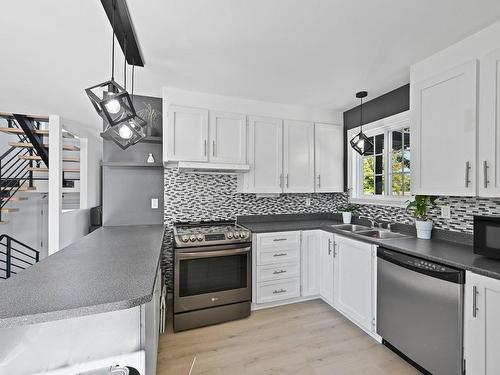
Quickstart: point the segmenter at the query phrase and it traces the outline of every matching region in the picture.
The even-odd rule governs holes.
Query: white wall
[[[63,210],[61,214],[60,228],[59,237],[59,248],[62,249],[67,246],[71,244],[80,238],[88,234],[88,231],[90,223],[90,209],[74,209],[72,210]]]
[[[411,66],[410,71],[410,84],[414,84],[425,79],[459,65],[473,59],[478,59],[495,49],[500,48],[500,22],[498,22],[446,48]]]

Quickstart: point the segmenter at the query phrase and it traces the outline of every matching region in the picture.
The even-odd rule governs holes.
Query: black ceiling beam
[[[112,27],[113,24],[113,3],[115,6],[115,35],[123,52],[126,50],[126,60],[128,64],[143,67],[144,65],[144,61],[136,35],[127,5],[125,0],[100,0],[103,6]],[[125,38],[126,40],[126,49],[125,46]]]

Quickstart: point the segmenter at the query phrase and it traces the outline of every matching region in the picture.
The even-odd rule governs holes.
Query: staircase
[[[39,261],[40,252],[5,234],[0,236],[0,279],[7,279]]]
[[[0,126],[0,132],[11,135],[14,139],[8,142],[8,148],[0,157],[0,224],[9,223],[5,218],[6,214],[18,212],[18,208],[9,206],[15,202],[19,202],[29,199],[21,193],[36,190],[34,182],[38,180],[48,180],[49,162],[49,151],[48,138],[49,134],[48,123],[48,117],[31,115],[25,115],[0,112],[0,118],[2,122]],[[65,173],[78,174],[80,168],[69,167],[62,170],[63,184],[68,180],[76,180],[65,178]],[[76,163],[80,161],[78,157],[63,155],[63,163]],[[66,151],[80,151],[77,146],[70,144],[65,144],[62,148]]]

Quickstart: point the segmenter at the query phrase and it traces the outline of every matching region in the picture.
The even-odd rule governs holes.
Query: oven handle
[[[205,258],[225,256],[235,255],[247,253],[251,251],[251,247],[246,247],[244,248],[233,249],[214,251],[209,251],[203,252],[203,251],[187,253],[183,252],[177,254],[178,259],[188,259]]]

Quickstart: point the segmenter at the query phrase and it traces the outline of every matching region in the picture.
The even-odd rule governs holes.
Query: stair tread
[[[19,208],[2,208],[1,207],[0,212],[7,212],[5,213],[14,212],[18,212],[19,210]]]
[[[10,222],[8,221],[0,221],[0,225],[4,224],[8,224]]]
[[[25,201],[28,200],[28,197],[19,197],[13,196],[15,197],[7,197],[1,198],[1,201],[6,202],[6,201],[13,202]]]
[[[20,187],[18,191],[27,191],[36,190],[36,188],[34,187]],[[8,191],[9,190],[15,190],[19,187],[1,187],[0,185],[0,190]]]
[[[0,127],[0,132],[15,134],[25,134],[23,130],[19,128],[12,128],[4,127]],[[36,132],[34,133],[41,135],[49,135],[49,130],[39,129],[34,131]]]
[[[28,160],[32,160],[41,161],[41,157],[36,155],[21,155],[23,156],[18,156],[19,159]],[[80,162],[80,159],[77,157],[63,157],[62,161],[65,162]]]
[[[28,171],[39,172],[48,172],[48,168],[46,167],[28,167],[27,169]],[[77,168],[65,168],[64,167],[63,172],[74,173],[78,173],[81,171]]]
[[[8,142],[9,146],[14,147],[33,148],[33,144],[28,142]],[[68,144],[62,146],[63,151],[64,150],[71,151],[78,151],[80,150],[79,147],[72,145],[66,145]],[[47,144],[43,144],[43,147],[47,148],[50,146]]]
[[[23,114],[27,117],[33,120],[49,121],[49,117],[44,115],[27,114]],[[0,117],[13,117],[14,114],[12,113],[4,112],[0,112]]]

